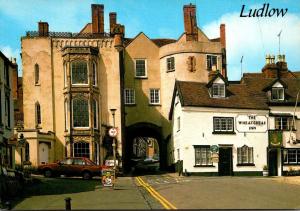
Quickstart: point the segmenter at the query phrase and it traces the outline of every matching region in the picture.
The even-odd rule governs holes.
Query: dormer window
[[[225,97],[225,84],[213,84],[211,88],[212,92],[210,93],[212,93],[212,97],[218,98],[223,97]]]
[[[284,88],[279,88],[275,87],[277,88],[272,88],[271,92],[272,100],[278,100],[276,101],[284,100]]]

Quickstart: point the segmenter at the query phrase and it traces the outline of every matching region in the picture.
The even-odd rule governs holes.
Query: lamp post
[[[112,143],[113,151],[114,167],[115,172],[116,170],[116,141],[115,137],[112,136],[113,140],[113,145]],[[110,109],[113,119],[113,127],[115,130],[115,113],[117,109],[113,109],[115,108],[111,109]]]
[[[21,167],[23,171],[23,148],[25,144],[25,140],[27,139],[25,139],[23,134],[21,133],[19,138],[18,141],[18,147],[20,147],[21,157]]]

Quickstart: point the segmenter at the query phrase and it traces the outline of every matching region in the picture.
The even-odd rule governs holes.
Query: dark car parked
[[[40,173],[44,174],[45,177],[60,176],[60,175],[73,176],[82,176],[84,180],[85,179],[90,179],[94,176],[101,176],[101,170],[102,170],[101,166],[94,163],[94,162],[87,158],[83,157],[74,157],[70,158],[67,158],[61,161],[54,163],[45,164],[38,166],[38,169]]]

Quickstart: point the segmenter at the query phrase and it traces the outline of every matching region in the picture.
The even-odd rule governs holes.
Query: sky
[[[117,22],[125,25],[125,37],[134,37],[140,32],[144,32],[149,38],[169,38],[178,39],[184,30],[183,19],[183,5],[191,3],[196,5],[197,11],[197,25],[210,39],[219,37],[219,25],[222,23],[226,24],[227,66],[229,80],[239,80],[242,72],[260,72],[265,63],[266,54],[277,55],[279,50],[279,40],[277,35],[281,32],[280,41],[281,54],[285,54],[289,70],[300,71],[300,0],[182,0],[61,0],[0,0],[0,50],[8,57],[16,57],[19,65],[19,73],[22,74],[22,68],[20,55],[21,49],[21,37],[25,35],[27,31],[36,31],[39,20],[49,22],[49,31],[74,32],[79,32],[87,23],[91,22],[91,3],[104,4],[105,16],[105,29],[108,33],[109,25],[109,12],[117,12]],[[244,4],[244,14],[248,14],[250,9],[261,9],[264,4],[269,4],[269,9],[288,9],[287,13],[282,17],[239,17]],[[243,55],[243,64],[239,63]]]

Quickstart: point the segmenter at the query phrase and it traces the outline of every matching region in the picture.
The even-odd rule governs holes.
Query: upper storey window
[[[146,78],[147,76],[147,71],[146,64],[147,64],[145,59],[136,59],[135,62],[135,77],[142,78]]]
[[[212,97],[216,97],[217,98],[221,97],[225,97],[225,84],[213,84],[212,87]]]
[[[9,86],[10,85],[9,80],[9,67],[7,63],[5,63],[4,66],[4,77],[6,85]]]
[[[271,91],[272,92],[271,97],[272,95],[272,100],[276,100],[279,101],[284,100],[284,88],[280,87],[273,87]]]
[[[169,57],[171,58],[167,58],[167,72],[175,71],[175,58],[173,57]]]
[[[38,85],[39,83],[40,78],[39,75],[40,77],[39,70],[39,65],[37,64],[36,63],[34,68],[35,74],[35,84]]]
[[[96,86],[97,86],[97,76],[98,78],[97,71],[97,66],[95,62],[94,61],[92,65],[93,69],[93,85]]]
[[[88,84],[88,75],[87,62],[85,61],[75,61],[77,62],[72,62],[71,67],[71,73],[72,83],[73,85]]]
[[[217,68],[217,56],[215,55],[207,55],[207,69],[209,70],[213,70],[213,67]]]
[[[73,110],[73,127],[89,127],[89,104],[87,99],[83,98],[76,98],[72,100]]]

